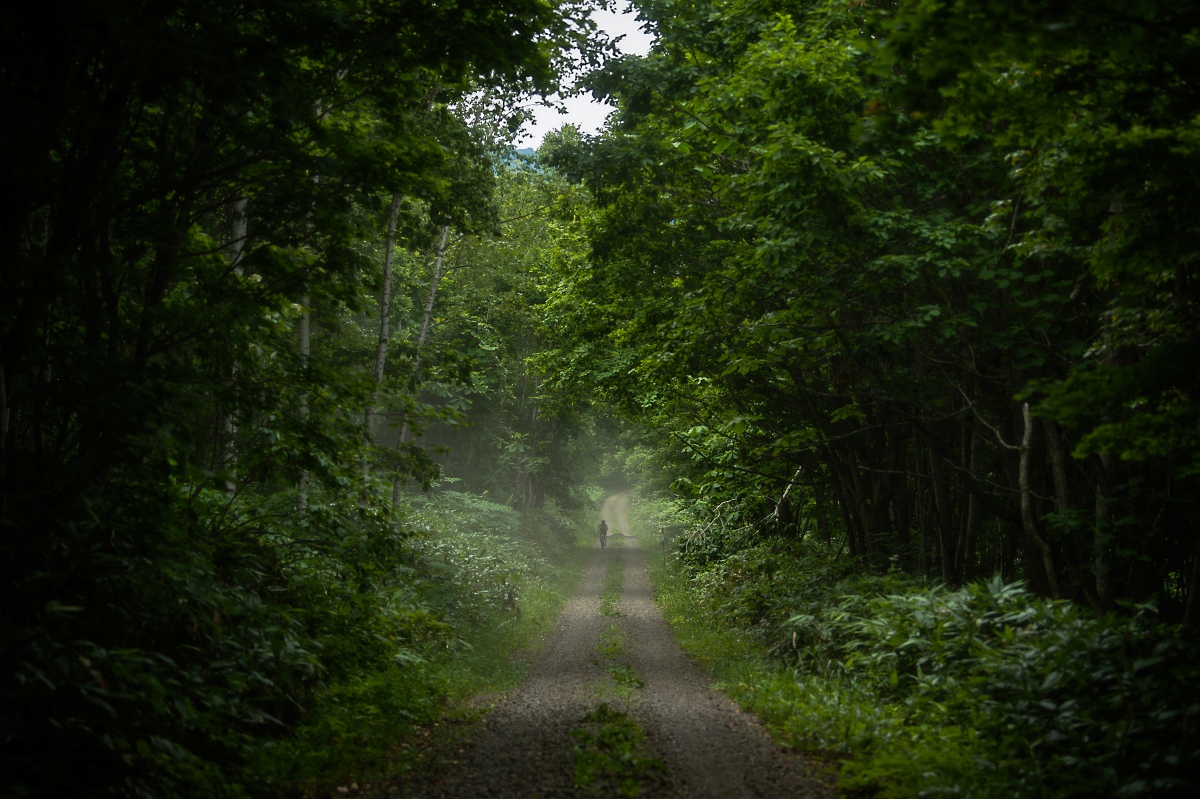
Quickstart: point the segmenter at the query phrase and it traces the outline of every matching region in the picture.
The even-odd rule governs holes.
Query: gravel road
[[[777,747],[757,721],[711,687],[712,680],[685,656],[653,601],[645,566],[646,554],[628,530],[628,493],[609,496],[600,513],[610,524],[610,547],[600,550],[598,543],[576,594],[567,602],[544,649],[532,664],[523,687],[504,698],[487,717],[480,732],[454,768],[423,794],[432,797],[495,797],[523,799],[597,795],[595,790],[575,787],[572,731],[584,716],[598,707],[612,681],[599,648],[602,634],[614,624],[623,635],[622,666],[632,667],[642,686],[624,695],[623,705],[645,730],[648,753],[662,761],[668,772],[641,783],[639,797],[795,797],[799,799],[826,799],[831,792],[814,778],[805,761]],[[600,615],[600,598],[609,564],[614,557],[624,560],[624,582],[615,617]]]

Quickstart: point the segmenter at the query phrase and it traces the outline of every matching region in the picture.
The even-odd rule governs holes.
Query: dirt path
[[[576,787],[576,752],[589,746],[579,731],[591,728],[583,720],[603,703],[635,721],[645,736],[638,754],[666,767],[647,769],[636,782],[641,797],[788,797],[824,799],[830,794],[820,783],[810,780],[804,760],[782,753],[757,722],[711,688],[711,680],[683,654],[653,601],[643,551],[629,531],[629,495],[625,493],[607,497],[600,513],[611,527],[609,548],[596,547],[577,593],[568,601],[545,648],[531,667],[524,686],[503,700],[486,719],[483,730],[455,769],[438,784],[423,791],[424,796],[531,798],[619,795],[620,782],[602,779],[590,788]],[[624,580],[619,599],[613,604],[613,586],[623,565]],[[607,605],[602,599],[607,575],[610,583]]]
[[[630,499],[630,493],[626,491],[610,495],[603,500],[599,516],[609,524],[611,535],[630,536],[630,528],[628,518]]]

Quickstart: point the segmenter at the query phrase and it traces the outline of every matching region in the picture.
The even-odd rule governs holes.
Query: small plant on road
[[[620,629],[615,625],[610,625],[600,634],[599,650],[606,659],[613,660],[625,653],[624,636]]]
[[[667,771],[662,762],[646,753],[646,734],[630,714],[612,708],[606,703],[601,703],[598,708],[581,719],[581,726],[570,733],[577,743],[573,752],[575,760],[575,782],[578,787],[589,789],[597,795],[608,793],[614,789],[622,796],[636,797],[644,783],[656,778],[665,778]]]
[[[666,769],[661,761],[648,755],[645,746],[646,734],[629,711],[637,691],[646,685],[630,665],[617,661],[627,652],[625,635],[617,624],[610,624],[601,633],[596,647],[604,662],[592,661],[596,665],[603,665],[611,681],[597,688],[599,696],[622,700],[625,710],[618,710],[605,701],[580,720],[579,726],[570,733],[576,744],[573,750],[576,786],[606,795],[637,796],[641,787],[648,779],[666,777]],[[620,617],[615,605],[620,596],[624,580],[624,563],[619,557],[609,561],[600,606],[601,616]]]

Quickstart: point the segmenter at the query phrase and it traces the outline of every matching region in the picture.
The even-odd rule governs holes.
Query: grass
[[[626,650],[624,645],[625,637],[622,631],[615,625],[609,625],[601,634],[598,648],[601,654],[608,660],[615,660],[624,654]]]
[[[717,689],[759,718],[777,741],[792,749],[803,751],[817,762],[827,764],[827,776],[814,779],[832,781],[833,763],[856,747],[868,743],[876,731],[896,724],[886,709],[870,702],[870,693],[854,691],[852,686],[830,684],[823,680],[799,681],[793,671],[771,656],[764,646],[734,627],[720,625],[696,612],[696,592],[675,565],[650,557],[648,567],[656,601],[681,646],[715,678]]]
[[[600,614],[606,617],[615,618],[622,615],[616,608],[616,605],[620,598],[624,582],[624,563],[621,557],[611,557],[606,572],[604,586],[600,599]]]
[[[602,666],[609,677],[608,681],[597,688],[598,695],[623,701],[627,710],[631,706],[636,692],[646,685],[630,665],[624,663],[620,660],[626,652],[624,633],[615,625],[610,625],[601,634],[597,648],[603,659],[594,661],[593,664]]]
[[[902,721],[900,715],[878,700],[876,694],[866,686],[859,686],[852,680],[803,673],[773,656],[761,642],[735,627],[720,625],[696,611],[697,593],[680,570],[653,558],[650,570],[656,600],[681,645],[717,679],[717,687],[762,720],[776,737],[791,747],[834,758],[870,747],[879,737],[889,737]]]
[[[1039,599],[1018,583],[978,582],[956,589],[856,570],[784,542],[767,540],[716,556],[694,557],[687,568],[657,556],[650,563],[656,599],[682,645],[716,677],[718,688],[760,718],[781,743],[839,767],[838,790],[842,796],[887,799],[940,795],[990,799],[1080,799],[1093,796],[1195,797],[1200,760],[1196,719],[1200,714],[1198,647],[1179,630],[1157,624],[1152,614],[1095,616],[1067,603]]]
[[[326,796],[354,783],[379,788],[412,780],[415,774],[432,774],[446,765],[485,713],[486,697],[519,687],[531,655],[539,649],[567,598],[574,592],[591,550],[579,540],[558,564],[550,564],[537,581],[527,581],[522,587],[518,614],[499,607],[490,616],[456,630],[438,650],[413,657],[378,673],[332,686],[294,737],[263,749],[257,771],[262,777],[264,792],[287,796]]]
[[[635,797],[650,779],[665,777],[667,771],[661,761],[646,754],[646,737],[644,731],[630,713],[612,708],[609,704],[602,702],[595,710],[585,715],[571,735],[575,740],[575,785],[598,795],[611,795],[614,789],[620,796]]]

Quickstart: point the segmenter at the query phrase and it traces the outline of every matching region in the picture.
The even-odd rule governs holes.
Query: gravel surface
[[[754,719],[712,688],[712,680],[685,656],[653,601],[643,551],[628,529],[628,494],[616,494],[607,499],[600,513],[610,524],[610,546],[603,550],[597,545],[577,593],[567,602],[544,649],[531,665],[524,686],[501,700],[483,723],[483,728],[456,765],[435,784],[421,790],[428,797],[499,797],[517,799],[588,796],[596,792],[575,787],[571,731],[585,714],[599,706],[608,676],[597,648],[602,631],[614,624],[624,633],[626,651],[622,659],[645,683],[625,705],[646,731],[650,753],[664,761],[669,776],[643,784],[640,797],[788,797],[826,799],[831,795],[827,787],[815,779],[806,761],[781,750]],[[613,558],[624,559],[625,581],[616,619],[602,616],[598,608],[606,570]]]

